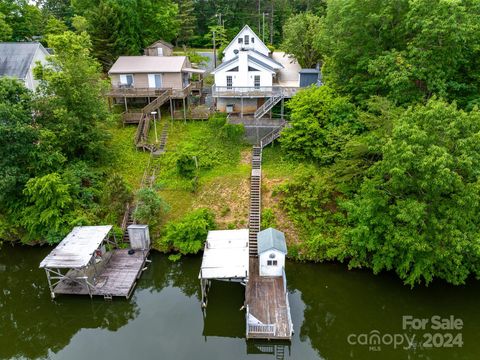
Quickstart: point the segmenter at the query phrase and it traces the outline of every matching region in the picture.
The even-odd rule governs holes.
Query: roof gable
[[[0,76],[9,76],[21,79],[25,79],[32,64],[36,53],[39,51],[43,52],[46,57],[48,53],[40,43],[32,42],[19,43],[9,42],[4,43],[0,43]]]
[[[214,74],[219,71],[227,69],[231,66],[233,67],[236,63],[238,67],[238,56],[236,56],[236,57],[222,63],[210,73]]]
[[[174,46],[170,43],[163,40],[157,40],[157,41],[148,46],[147,48],[152,48],[157,46],[158,45],[162,45],[173,50]]]
[[[243,37],[246,32],[251,32],[255,38],[255,41],[257,45],[259,45],[264,48],[265,52],[271,52],[268,48],[264,43],[258,36],[249,26],[250,25],[245,25],[226,47],[222,53],[226,53],[231,47],[239,45],[238,44],[238,39],[239,37]]]
[[[266,251],[273,249],[277,250],[287,255],[287,249],[285,237],[283,232],[277,230],[272,228],[268,228],[268,229],[261,231],[257,234],[258,250],[258,255]]]

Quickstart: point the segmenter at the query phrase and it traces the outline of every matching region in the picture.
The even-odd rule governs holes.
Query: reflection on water
[[[478,304],[480,284],[473,281],[466,287],[453,287],[442,284],[410,290],[391,275],[375,276],[365,271],[348,271],[341,265],[287,263],[289,294],[295,333],[291,344],[270,342],[248,342],[244,340],[245,326],[243,306],[244,287],[239,284],[214,282],[209,294],[209,303],[205,318],[200,307],[200,292],[198,274],[201,258],[195,257],[172,263],[163,256],[154,254],[131,299],[106,302],[101,298],[91,300],[81,296],[59,296],[55,302],[51,301],[44,272],[37,266],[50,249],[29,248],[4,246],[0,253],[0,359],[23,358],[82,359],[88,358],[119,359],[263,359],[347,359],[480,359],[479,327],[480,315]],[[370,333],[373,329],[383,333],[402,332],[402,315],[409,315],[422,318],[438,315],[445,317],[452,315],[463,320],[463,348],[406,350],[383,346],[379,349],[349,345],[346,340],[349,334]]]

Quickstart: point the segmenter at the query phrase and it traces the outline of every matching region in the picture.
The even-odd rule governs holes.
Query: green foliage
[[[56,172],[45,176],[29,179],[23,192],[27,198],[26,206],[23,210],[23,217],[22,221],[27,231],[26,240],[45,241],[49,243],[57,243],[69,231],[68,226],[73,200],[70,194],[68,186]]]
[[[298,159],[314,160],[322,164],[331,164],[341,157],[346,144],[354,135],[360,133],[363,127],[358,120],[355,106],[350,103],[348,98],[340,96],[327,86],[308,88],[300,92],[288,103],[291,113],[290,126],[283,131],[280,141],[282,146],[288,154]]]
[[[190,39],[194,35],[196,22],[195,2],[192,0],[175,0],[178,6],[178,17],[179,29],[177,37],[177,43],[185,44],[189,43]]]
[[[108,111],[105,99],[103,95],[108,85],[102,78],[99,65],[92,57],[90,53],[90,40],[86,33],[76,34],[72,32],[66,32],[61,35],[52,35],[47,38],[48,43],[55,51],[55,56],[49,57],[47,65],[38,65],[35,69],[35,74],[41,81],[40,92],[44,97],[39,101],[38,105],[41,110],[41,114],[37,120],[40,124],[46,126],[57,134],[61,134],[60,145],[64,154],[70,159],[99,160],[104,154],[103,149],[108,138],[102,129],[102,125],[108,117]]]
[[[478,235],[480,230],[477,217],[480,197],[480,149],[479,145],[480,117],[478,110],[467,113],[457,109],[456,105],[433,99],[424,106],[411,107],[395,121],[391,138],[382,147],[382,159],[372,167],[357,196],[345,204],[352,228],[348,233],[348,251],[346,255],[350,262],[350,266],[369,266],[377,273],[382,270],[395,270],[404,281],[411,285],[421,282],[430,283],[435,276],[457,285],[463,283],[471,273],[480,277],[479,268],[480,255]]]
[[[322,59],[322,55],[318,49],[317,44],[317,40],[323,30],[322,23],[322,18],[307,12],[298,14],[289,18],[286,22],[283,29],[283,37],[282,50],[289,54],[293,55],[294,57],[303,68],[314,68]]]
[[[275,215],[272,209],[270,208],[264,208],[263,210],[262,208],[261,219],[261,229],[263,230],[271,227],[276,229],[277,225],[277,224],[275,220]]]
[[[328,5],[323,36],[319,37],[318,46],[326,56],[324,74],[327,82],[342,92],[352,94],[356,100],[362,101],[373,95],[383,95],[401,104],[408,104],[436,95],[456,100],[461,106],[465,107],[477,102],[479,89],[478,75],[479,71],[478,50],[480,44],[478,19],[480,8],[476,2],[465,2],[438,0],[393,1],[363,0],[346,1],[332,0]]]
[[[143,188],[137,192],[136,197],[138,205],[134,212],[134,217],[138,222],[151,225],[153,227],[158,224],[161,219],[159,217],[167,211],[169,210],[169,206],[160,196],[154,189],[148,188]]]
[[[209,230],[213,230],[216,227],[213,213],[207,209],[198,209],[186,215],[183,219],[167,223],[165,227],[164,234],[159,242],[159,246],[165,251],[175,251],[182,255],[195,254],[202,250]]]
[[[101,201],[102,209],[106,212],[105,217],[112,219],[111,222],[117,222],[119,217],[125,212],[125,204],[130,203],[133,199],[133,194],[131,189],[120,174],[114,173],[106,181],[104,187],[105,188],[101,196]]]
[[[193,179],[195,175],[196,169],[196,164],[194,156],[193,156],[186,154],[181,154],[177,159],[176,164],[178,172],[182,177],[189,179]]]
[[[208,121],[210,126],[218,132],[218,136],[225,140],[230,141],[234,143],[239,143],[243,137],[245,132],[243,124],[231,124],[227,123],[227,118],[225,113],[216,113],[211,115]]]

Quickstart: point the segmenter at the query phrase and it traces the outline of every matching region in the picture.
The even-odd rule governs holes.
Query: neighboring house
[[[286,241],[283,232],[277,230],[269,227],[268,229],[261,231],[257,234],[257,238],[259,262],[259,276],[282,276],[285,263],[285,258],[287,251]]]
[[[34,79],[33,70],[37,62],[44,64],[48,61],[46,59],[49,54],[45,48],[39,42],[21,42],[17,43],[13,42],[7,42],[3,43],[0,43],[0,76],[7,76],[17,78],[22,81],[28,89],[34,91],[38,85],[38,81]]]
[[[159,40],[154,43],[145,49],[144,50],[144,54],[147,56],[171,56],[173,53],[173,45],[167,42],[162,40]]]

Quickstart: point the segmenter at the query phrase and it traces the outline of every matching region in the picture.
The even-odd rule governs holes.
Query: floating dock
[[[102,296],[106,299],[112,299],[112,297],[130,297],[147,261],[149,248],[133,250],[125,249],[119,249],[114,236],[111,234],[112,226],[85,226],[75,227],[41,263],[39,267],[45,270],[52,298],[59,294]]]

